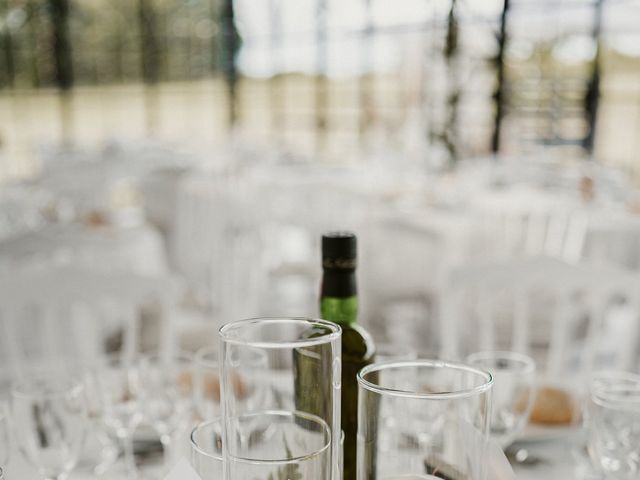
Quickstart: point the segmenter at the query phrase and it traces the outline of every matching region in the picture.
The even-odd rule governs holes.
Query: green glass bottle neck
[[[356,295],[349,297],[329,297],[325,296],[320,298],[320,308],[321,318],[327,320],[334,322],[340,325],[350,325],[357,322],[358,306],[358,300]]]
[[[320,306],[320,312],[323,319],[344,325],[350,325],[357,322],[358,308],[358,303],[355,270],[325,270],[323,275],[321,291]]]

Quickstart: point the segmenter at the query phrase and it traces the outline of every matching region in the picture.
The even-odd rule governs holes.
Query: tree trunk
[[[141,46],[141,58],[142,76],[144,83],[150,84],[154,84],[159,81],[160,73],[160,47],[158,35],[158,27],[157,16],[153,4],[153,0],[138,0],[138,16],[140,32]]]
[[[72,52],[69,27],[70,4],[70,0],[49,0],[50,11],[53,31],[53,46],[55,70],[55,84],[62,90],[68,90],[73,86],[74,78],[73,71]]]
[[[498,36],[498,51],[495,60],[496,75],[497,79],[496,86],[493,97],[495,107],[494,128],[492,138],[491,147],[492,153],[498,153],[500,146],[500,139],[502,123],[505,114],[506,98],[506,94],[505,90],[506,84],[504,59],[507,42],[507,28],[508,16],[510,5],[510,0],[503,0],[503,7],[500,22],[500,30]]]
[[[457,0],[452,0],[448,18],[446,39],[444,49],[444,56],[447,66],[448,86],[447,84],[448,91],[446,99],[446,108],[447,114],[442,137],[449,156],[449,161],[452,166],[457,162],[459,155],[459,131],[458,127],[459,119],[459,105],[461,97],[461,90],[459,84],[459,67],[458,63],[459,43],[459,26],[457,16]]]
[[[4,86],[13,87],[15,83],[15,66],[13,38],[8,28],[5,28],[0,34],[0,42],[2,66],[0,78],[0,86]],[[7,0],[0,0],[0,16],[6,16],[8,9],[8,4]]]
[[[238,77],[236,65],[236,59],[240,44],[240,38],[235,25],[235,16],[233,0],[224,0],[221,15],[222,38],[223,44],[223,56],[222,61],[228,93],[229,103],[229,115],[228,119],[230,127],[235,125],[238,119],[237,104],[237,89]]]
[[[5,85],[9,87],[14,87],[15,83],[15,62],[13,54],[13,40],[9,31],[7,29],[0,37],[2,42],[3,66],[2,85]]]
[[[593,63],[591,77],[588,82],[584,100],[584,107],[588,128],[587,132],[583,141],[583,146],[589,154],[593,153],[600,93],[601,63],[601,29],[603,13],[604,0],[597,0],[595,4],[595,15],[594,26],[592,32],[592,37],[596,46],[596,51]]]

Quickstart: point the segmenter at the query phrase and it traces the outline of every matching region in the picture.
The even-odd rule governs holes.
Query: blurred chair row
[[[11,360],[13,374],[35,357],[52,359],[56,351],[86,357],[101,349],[124,348],[126,352],[171,343],[195,347],[214,340],[216,328],[232,319],[261,315],[317,315],[317,284],[320,277],[319,238],[324,230],[347,229],[357,232],[360,242],[361,318],[380,343],[408,346],[423,355],[461,358],[472,350],[497,347],[531,352],[551,375],[577,371],[577,364],[601,363],[637,366],[638,283],[638,273],[607,264],[613,229],[602,218],[613,219],[609,209],[576,198],[575,191],[564,194],[523,185],[522,174],[513,185],[497,185],[489,175],[401,175],[397,172],[270,162],[211,168],[166,159],[155,164],[143,150],[139,161],[111,151],[76,170],[72,161],[38,187],[56,185],[51,194],[74,203],[75,220],[59,214],[55,221],[0,241],[0,257],[3,342],[1,353]],[[144,207],[145,216],[133,222],[111,214],[96,218],[78,215],[96,207],[94,195],[110,192],[127,179],[113,210]],[[640,221],[626,216],[624,245],[639,251]],[[58,337],[72,343],[75,334],[81,350],[61,348]],[[80,196],[73,194],[84,173],[91,172]],[[154,297],[163,315],[143,305]],[[615,260],[632,267],[628,256]],[[64,177],[69,168],[76,176]]]
[[[38,269],[24,270],[0,275],[0,366],[0,386],[27,372],[43,368],[70,367],[86,368],[96,364],[103,355],[118,352],[132,358],[139,352],[153,350],[167,351],[176,348],[175,311],[180,292],[180,284],[172,277],[147,277],[130,273],[103,272],[63,267],[46,267]]]

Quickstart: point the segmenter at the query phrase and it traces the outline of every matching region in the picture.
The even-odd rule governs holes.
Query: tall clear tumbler
[[[265,479],[283,479],[338,480],[342,477],[339,465],[340,439],[341,328],[331,322],[301,318],[259,318],[238,321],[223,326],[220,331],[222,341],[221,356],[221,395],[224,423],[223,428],[224,480]],[[255,363],[256,352],[263,352],[266,362]]]
[[[640,375],[621,371],[604,371],[595,373],[590,383],[590,397],[586,411],[586,420],[589,454],[595,468],[608,479],[623,480],[639,479],[640,475]]]
[[[490,424],[491,389],[493,380],[490,373],[462,364],[428,360],[415,360],[372,364],[362,369],[358,375],[359,391],[358,424],[358,480],[382,480],[435,477],[454,480],[485,480],[486,454]]]

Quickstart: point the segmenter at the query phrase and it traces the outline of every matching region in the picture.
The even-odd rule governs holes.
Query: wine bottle
[[[344,480],[356,480],[358,386],[356,376],[359,370],[374,361],[375,347],[371,337],[363,327],[357,324],[358,304],[356,275],[357,257],[357,237],[351,232],[332,232],[322,236],[322,261],[323,273],[320,297],[320,317],[336,323],[342,327],[342,368],[341,391],[341,424],[345,435],[344,446]]]

